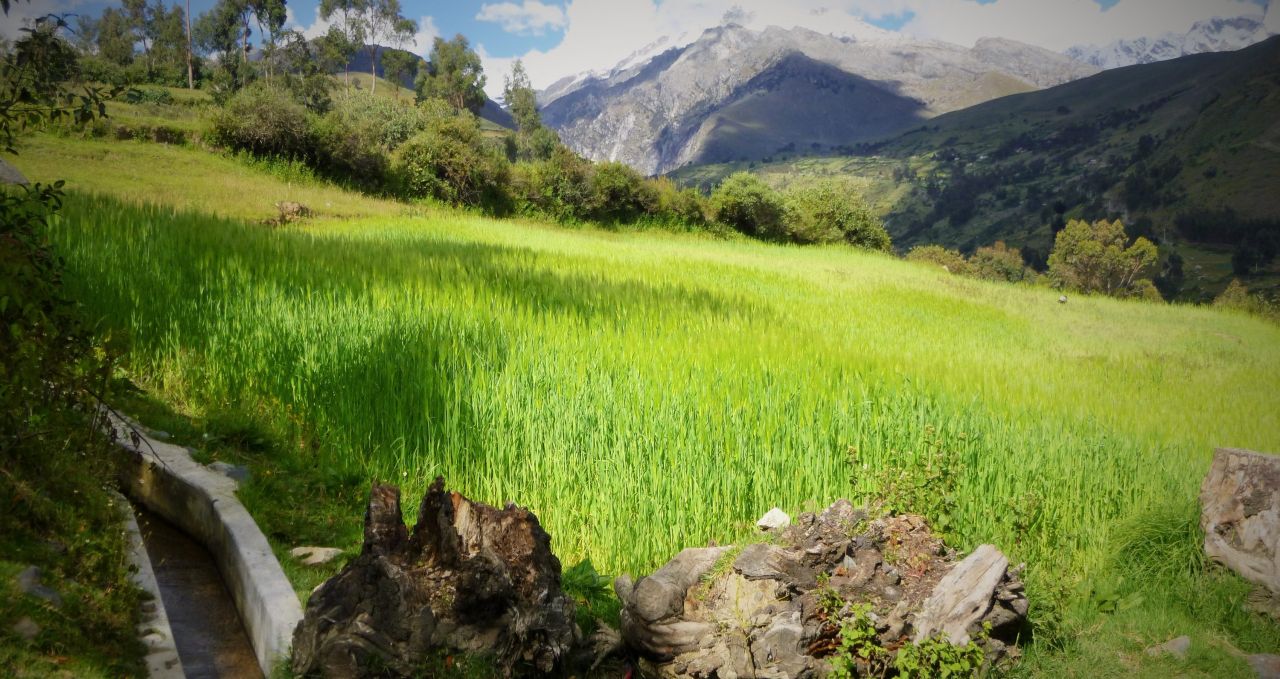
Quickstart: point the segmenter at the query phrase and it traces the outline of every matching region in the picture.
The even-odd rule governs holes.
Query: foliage
[[[411,196],[430,197],[447,203],[498,209],[502,203],[509,172],[507,164],[492,150],[481,146],[479,128],[474,116],[464,111],[456,115],[437,117],[431,120],[427,130],[409,139],[398,149],[396,170],[405,189]]]
[[[899,649],[894,660],[894,667],[902,679],[954,679],[978,676],[984,664],[984,653],[977,639],[971,639],[967,644],[960,646],[954,645],[944,636],[939,635],[928,639],[918,644],[908,644]]]
[[[233,96],[222,109],[215,112],[211,126],[211,139],[214,143],[236,149],[241,149],[264,156],[307,157],[312,156],[312,141],[307,110],[285,91],[262,83],[256,83]]]
[[[363,130],[384,150],[392,151],[410,138],[426,129],[432,114],[428,109],[403,104],[385,97],[373,97],[356,93],[339,94],[335,99],[333,109],[330,115],[353,127]]]
[[[1035,280],[1035,272],[1025,265],[1022,253],[1018,250],[1009,247],[1001,240],[992,245],[978,248],[968,260],[969,270],[974,277],[988,280],[1010,282],[1031,282]]]
[[[614,595],[609,578],[599,573],[589,559],[585,559],[564,570],[561,577],[561,586],[564,592],[573,599],[576,605],[575,617],[580,629],[587,635],[594,631],[599,620],[616,628],[619,623],[620,603]]]
[[[739,232],[770,240],[783,240],[786,236],[786,208],[781,196],[755,175],[745,172],[738,172],[728,177],[715,188],[710,197],[710,206],[713,219]]]
[[[458,33],[451,41],[436,36],[428,60],[428,66],[419,72],[416,87],[420,99],[438,98],[447,101],[455,110],[476,112],[485,104],[485,97],[483,88],[486,81],[479,56],[471,50],[465,37]]]
[[[892,653],[880,644],[874,622],[870,619],[871,608],[870,604],[852,604],[846,606],[847,613],[839,622],[838,636],[839,640],[835,654],[829,659],[832,669],[830,676],[836,679],[850,679],[861,676],[882,676],[892,662]]]
[[[1122,222],[1101,220],[1090,224],[1081,220],[1071,220],[1057,235],[1049,259],[1049,277],[1059,287],[1086,293],[1099,293],[1111,296],[1124,297],[1149,295],[1154,286],[1146,276],[1157,261],[1157,248],[1145,238],[1139,237],[1130,245]]]
[[[521,60],[517,59],[512,66],[511,73],[506,77],[503,95],[503,102],[515,121],[519,132],[529,134],[542,127],[540,116],[537,109],[536,94],[530,82]]]
[[[400,90],[399,86],[407,77],[411,83],[415,78],[423,63],[422,59],[413,53],[403,50],[396,49],[383,52],[381,60],[385,74],[390,81],[396,85],[394,98],[399,99]]]
[[[590,202],[587,212],[593,219],[604,222],[629,222],[657,208],[657,193],[640,174],[625,164],[614,162],[603,162],[595,165],[589,179]]]
[[[575,221],[587,218],[587,207],[590,201],[590,184],[591,164],[563,146],[558,146],[546,160],[518,165],[513,173],[512,192],[526,213],[539,213],[560,221]]]
[[[939,245],[920,245],[912,248],[905,257],[909,261],[927,263],[942,267],[949,273],[960,275],[971,275],[972,268],[962,253]]]
[[[787,197],[787,204],[789,208],[787,230],[792,239],[801,243],[825,243],[842,242],[872,250],[889,251],[891,247],[890,237],[879,220],[875,218],[854,189],[844,181],[826,180],[809,185],[791,192]]]
[[[1248,289],[1237,279],[1232,279],[1227,288],[1214,299],[1212,306],[1244,312],[1280,320],[1280,308],[1275,301],[1269,300],[1258,294],[1251,294]]]
[[[876,495],[874,501],[879,510],[891,515],[909,513],[921,514],[928,519],[933,530],[944,538],[956,529],[955,512],[961,501],[957,494],[962,484],[967,464],[956,450],[956,443],[963,443],[969,437],[962,432],[954,434],[955,441],[949,441],[934,426],[925,426],[916,451],[889,451],[885,465],[873,470],[860,461],[857,448],[849,448],[849,460],[854,469],[853,483],[857,484],[865,472],[869,472]]]

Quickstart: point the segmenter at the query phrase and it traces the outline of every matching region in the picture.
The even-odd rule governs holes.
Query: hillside
[[[937,456],[948,464],[946,477],[910,476],[952,543],[965,550],[992,541],[1023,562],[1037,626],[1020,668],[1027,675],[1247,676],[1248,669],[1222,643],[1257,653],[1280,648],[1280,628],[1238,605],[1248,589],[1232,576],[1199,566],[1194,502],[1212,445],[1276,448],[1278,330],[1260,319],[1215,310],[1083,297],[1061,306],[1054,291],[954,278],[934,268],[843,247],[796,248],[695,235],[569,229],[366,198],[317,181],[294,182],[197,148],[38,136],[16,162],[34,181],[66,177],[72,193],[51,237],[67,264],[67,289],[101,328],[130,341],[123,373],[185,426],[183,441],[253,468],[240,494],[280,553],[303,539],[355,549],[368,479],[395,479],[415,497],[437,473],[470,497],[498,504],[513,499],[537,512],[565,566],[589,557],[603,572],[643,574],[684,546],[736,541],[753,530],[749,522],[773,504],[797,512],[846,496],[867,501]],[[276,200],[303,200],[320,213],[309,223],[271,229],[258,222]],[[1174,633],[1192,634],[1198,651],[1184,661],[1142,652]]]
[[[937,41],[915,40],[883,32],[864,39],[826,35],[801,28],[771,27],[758,31],[730,24],[705,31],[691,44],[666,50],[641,63],[626,62],[608,73],[557,84],[541,96],[543,118],[572,149],[593,160],[617,160],[650,175],[697,163],[764,159],[783,153],[847,150],[857,142],[876,138],[938,115],[1005,95],[1062,83],[1097,71],[1056,53],[1009,40],[982,40],[972,49]]]
[[[1273,196],[1280,169],[1280,37],[1241,50],[1197,55],[1168,61],[1116,69],[1042,91],[1014,95],[941,116],[900,135],[861,146],[856,157],[776,161],[751,168],[766,177],[788,177],[792,183],[817,175],[856,175],[875,188],[878,206],[898,247],[934,242],[967,250],[999,240],[1028,249],[1031,262],[1043,264],[1057,226],[1066,218],[1120,217],[1135,232],[1160,241],[1166,256],[1176,251],[1183,260],[1184,288],[1176,295],[1199,300],[1223,288],[1232,275],[1251,276],[1256,287],[1274,285],[1279,272],[1272,261],[1232,274],[1231,257],[1274,248],[1280,233],[1280,204]],[[682,169],[675,176],[683,182],[707,186],[744,164]]]

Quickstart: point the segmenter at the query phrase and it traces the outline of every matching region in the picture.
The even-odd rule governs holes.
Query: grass
[[[34,180],[66,176],[74,193],[52,235],[68,263],[68,286],[103,328],[129,337],[129,376],[201,432],[258,431],[267,445],[234,445],[256,470],[245,499],[280,549],[318,539],[354,547],[364,484],[371,479],[397,481],[413,499],[440,473],[459,491],[488,503],[515,501],[536,511],[566,566],[588,557],[604,573],[646,573],[686,546],[739,540],[773,504],[794,512],[842,498],[871,499],[879,469],[911,466],[938,437],[953,460],[952,541],[965,549],[991,541],[1026,563],[1038,634],[1020,671],[1028,674],[1246,676],[1244,666],[1222,643],[1251,652],[1280,650],[1280,627],[1239,609],[1246,586],[1197,562],[1174,572],[1150,571],[1168,552],[1131,549],[1139,567],[1116,561],[1142,517],[1167,517],[1170,502],[1191,507],[1215,445],[1280,451],[1280,328],[1253,318],[1201,308],[1075,297],[1062,306],[1056,292],[962,279],[892,258],[838,247],[786,247],[677,234],[572,230],[441,212],[412,215],[403,205],[356,196],[322,184],[294,187],[232,161],[189,149],[47,139],[36,139],[16,164]],[[269,203],[299,190],[344,206],[307,225],[277,229],[247,223]],[[1143,647],[1191,633],[1197,649],[1186,662],[1145,656]],[[1152,523],[1175,546],[1184,557],[1198,548],[1194,521]]]

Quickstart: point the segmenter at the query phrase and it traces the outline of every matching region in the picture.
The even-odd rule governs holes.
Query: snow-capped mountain
[[[1068,56],[1078,61],[1104,69],[1156,62],[1199,53],[1237,50],[1265,39],[1275,30],[1280,10],[1269,10],[1267,18],[1257,15],[1248,15],[1231,18],[1216,18],[1195,23],[1191,29],[1183,34],[1169,33],[1159,36],[1116,41],[1104,46],[1090,45],[1077,45],[1064,51]],[[1270,31],[1265,21],[1271,21]]]
[[[836,150],[912,126],[939,114],[1007,95],[1051,86],[1093,74],[1097,69],[1044,49],[1009,40],[985,38],[971,48],[934,40],[918,40],[872,27],[861,36],[824,34],[804,28],[768,27],[761,30],[730,24],[709,29],[684,46],[671,39],[624,61],[604,75],[590,74],[560,81],[540,94],[543,118],[574,151],[594,160],[618,160],[650,175],[692,163],[763,159],[779,154]]]

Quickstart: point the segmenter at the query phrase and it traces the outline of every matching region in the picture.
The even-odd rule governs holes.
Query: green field
[[[1027,567],[1039,636],[1022,668],[1030,674],[1249,676],[1227,649],[1280,652],[1280,627],[1242,609],[1245,584],[1199,564],[1195,498],[1215,445],[1280,451],[1280,327],[1255,318],[1202,308],[1074,297],[1064,306],[1050,290],[979,282],[885,256],[839,247],[789,247],[692,235],[575,230],[372,200],[317,183],[291,184],[257,169],[194,149],[127,142],[83,142],[46,136],[34,139],[15,163],[35,181],[68,176],[72,191],[52,238],[68,264],[67,285],[101,329],[128,340],[127,376],[173,410],[202,422],[233,414],[286,441],[270,451],[289,471],[359,488],[376,478],[401,483],[411,506],[437,473],[467,495],[492,503],[514,501],[537,512],[566,566],[588,557],[605,573],[647,573],[686,546],[741,539],[771,505],[793,512],[820,507],[841,496],[867,501],[881,494],[888,469],[922,480],[926,460],[947,469],[909,497],[923,503],[960,549],[991,541]],[[350,515],[338,538],[352,540],[362,498],[336,492],[329,498],[265,497],[270,480],[257,476],[246,492],[255,511],[312,502]],[[322,217],[301,226],[274,229],[255,223],[283,198],[315,203]],[[1186,661],[1145,656],[1143,647],[1185,632],[1198,644]],[[291,537],[269,530],[279,548]]]

